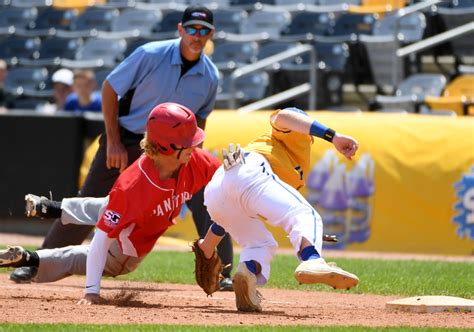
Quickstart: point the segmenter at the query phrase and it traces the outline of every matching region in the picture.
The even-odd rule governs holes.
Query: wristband
[[[333,142],[333,139],[336,133],[333,129],[328,128],[325,133],[323,137],[322,138],[327,141],[329,142]]]
[[[316,121],[313,121],[310,128],[310,134],[313,136],[319,137],[327,141],[332,142],[333,139],[335,135],[335,130],[331,129]]]

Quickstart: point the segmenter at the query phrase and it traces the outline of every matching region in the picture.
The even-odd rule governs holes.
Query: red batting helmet
[[[155,107],[150,113],[147,124],[147,136],[150,142],[156,145],[161,152],[166,155],[171,155],[173,151],[178,150],[182,147],[187,148],[195,146],[203,142],[205,135],[204,131],[198,127],[194,113],[184,106],[176,103],[162,103]]]

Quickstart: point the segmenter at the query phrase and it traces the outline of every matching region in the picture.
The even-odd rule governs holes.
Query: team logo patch
[[[120,220],[121,216],[120,214],[114,211],[110,210],[105,210],[103,218],[106,225],[113,228],[117,226]]]
[[[191,16],[196,17],[200,18],[199,17],[205,18],[207,17],[206,13],[199,12],[195,12],[191,14]]]

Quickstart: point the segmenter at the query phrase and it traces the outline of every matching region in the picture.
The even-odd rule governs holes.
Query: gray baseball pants
[[[86,275],[86,269],[87,255],[89,251],[89,245],[74,245],[61,248],[49,249],[45,249],[37,251],[40,261],[37,274],[32,280],[39,283],[56,281],[72,275]],[[108,202],[108,197],[102,198],[72,198],[63,200],[62,205],[63,210],[61,220],[65,224],[95,225]],[[123,254],[117,241],[114,241],[109,249],[103,275],[113,277],[129,273],[136,269],[144,257],[132,257]]]

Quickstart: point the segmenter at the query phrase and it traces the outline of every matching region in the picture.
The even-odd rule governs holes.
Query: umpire
[[[172,40],[150,42],[138,48],[112,71],[104,82],[102,88],[102,110],[104,117],[105,133],[100,136],[99,147],[85,181],[77,196],[84,197],[103,197],[108,194],[119,174],[139,157],[141,153],[139,143],[143,137],[149,112],[157,105],[166,102],[174,102],[184,105],[195,113],[199,127],[205,129],[206,119],[213,109],[218,85],[218,70],[208,57],[203,53],[203,49],[214,33],[213,14],[209,9],[203,6],[188,6],[184,12],[181,21],[177,27],[180,38]],[[53,248],[81,244],[94,227],[79,225],[64,225],[57,219],[49,231],[41,248]],[[212,222],[203,204],[203,189],[188,202],[199,236],[203,238]],[[224,264],[229,266],[224,272],[224,278],[221,284],[221,290],[232,290],[232,282],[230,278],[230,272],[232,268],[233,250],[230,236],[226,235],[225,239],[218,248],[219,254]],[[22,267],[17,269],[10,275],[10,279],[18,283],[29,282],[36,272],[35,268]]]

